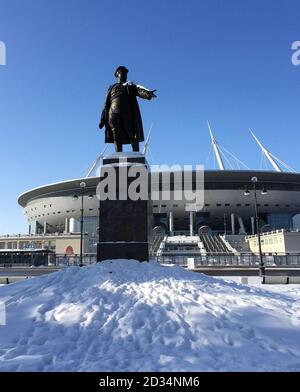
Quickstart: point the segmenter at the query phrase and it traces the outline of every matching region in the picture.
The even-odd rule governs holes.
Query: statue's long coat
[[[126,85],[127,90],[130,101],[131,112],[130,115],[133,116],[133,128],[131,131],[131,136],[135,141],[140,142],[144,141],[144,135],[141,115],[136,97],[138,96],[145,99],[151,99],[151,96],[149,95],[149,91],[141,87],[127,82]],[[110,93],[112,89],[115,85],[109,87],[107,92],[103,111],[102,112],[100,123],[105,123],[105,143],[114,143],[113,134],[109,122],[110,97]],[[133,141],[126,132],[122,132],[120,139],[122,144],[129,144]]]

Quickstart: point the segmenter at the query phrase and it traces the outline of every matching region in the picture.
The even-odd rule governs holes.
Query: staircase
[[[224,236],[224,241],[228,243],[231,248],[234,252],[235,253],[252,253],[250,249],[249,244],[246,240],[245,242],[245,236],[243,235],[228,235]]]
[[[207,253],[229,254],[233,254],[232,253],[227,247],[219,235],[209,234],[203,234],[199,236],[202,243],[203,243]]]
[[[164,245],[161,249],[160,252],[162,256],[183,256],[200,255],[200,249],[199,244],[200,240],[198,236],[170,236],[165,238]]]
[[[150,255],[153,256],[157,256],[159,250],[162,244],[163,239],[164,241],[165,234],[163,233],[157,233],[153,235],[152,241],[152,245],[150,251]]]

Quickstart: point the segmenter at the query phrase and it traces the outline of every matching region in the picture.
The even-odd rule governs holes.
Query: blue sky
[[[213,0],[126,0],[0,0],[0,40],[7,45],[7,66],[0,66],[0,123],[1,141],[0,164],[2,172],[2,184],[0,196],[0,233],[26,232],[27,226],[16,200],[20,193],[37,186],[84,175],[95,158],[103,148],[103,132],[97,128],[106,88],[114,82],[113,72],[118,65],[126,65],[129,69],[128,79],[157,90],[158,98],[152,102],[139,100],[145,131],[154,123],[151,148],[155,164],[204,164],[213,169],[213,160],[206,161],[211,146],[205,120],[209,120],[219,142],[252,168],[260,168],[260,151],[247,131],[250,126],[271,151],[296,169],[300,170],[299,137],[300,126],[299,107],[300,85],[300,68],[291,64],[291,43],[300,39],[299,21],[300,1],[242,0],[217,1]]]

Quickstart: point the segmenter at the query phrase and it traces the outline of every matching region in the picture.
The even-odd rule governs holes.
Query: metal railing
[[[259,235],[263,236],[267,236],[271,234],[286,233],[299,233],[300,231],[300,229],[275,229],[277,230],[272,230],[264,232],[263,232]],[[257,234],[256,234],[245,235],[245,239],[253,238],[257,237]]]
[[[174,264],[185,267],[188,265],[188,259],[194,258],[195,268],[204,266],[235,267],[259,267],[259,255],[251,254],[228,255],[212,254],[201,255],[197,254],[191,254],[189,255],[169,255],[157,256],[155,259],[162,264]],[[266,267],[300,267],[300,254],[284,254],[278,255],[263,255],[263,260]]]
[[[240,254],[236,255],[230,254],[218,254],[208,253],[206,254],[192,253],[185,254],[166,254],[159,256],[151,257],[162,264],[174,264],[185,267],[188,265],[188,259],[193,259],[196,268],[204,266],[235,267],[257,267],[259,264],[259,255],[250,253]],[[0,257],[0,268],[7,267],[53,267],[76,266],[80,265],[80,254],[71,255],[61,254],[56,254],[49,252],[28,252],[1,252]],[[263,255],[263,260],[266,267],[287,267],[300,268],[300,253],[294,254],[267,254]],[[97,262],[96,254],[83,254],[83,264],[86,265]]]
[[[53,266],[59,267],[66,266],[79,266],[80,264],[80,256],[79,254],[73,255],[62,255],[56,254],[55,256],[55,260]],[[96,254],[84,254],[82,257],[82,261],[84,265],[86,265],[94,263],[98,260]]]
[[[150,250],[150,254],[151,256],[155,256],[156,255],[161,243],[164,238],[165,234],[163,233],[158,233],[153,236],[153,242]]]
[[[21,251],[13,252],[0,252],[0,267],[6,267],[4,268],[15,267],[52,267],[75,266],[80,265],[80,255],[78,254],[71,255],[61,254],[56,254],[51,252],[43,251],[33,252],[35,251]],[[96,254],[83,254],[83,264],[85,265],[93,263],[97,261]]]
[[[31,238],[35,238],[43,239],[44,237],[48,238],[49,237],[60,237],[67,236],[65,237],[80,235],[80,232],[69,233],[59,232],[54,232],[52,233],[47,233],[27,234],[0,234],[0,239],[8,239],[11,241],[13,240],[22,241],[24,237],[25,242],[26,241]]]

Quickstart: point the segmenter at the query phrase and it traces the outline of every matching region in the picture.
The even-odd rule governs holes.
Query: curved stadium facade
[[[262,225],[267,225],[271,229],[291,229],[293,225],[293,218],[300,213],[300,174],[268,171],[232,170],[205,170],[204,175],[204,205],[202,209],[194,213],[191,221],[190,213],[185,210],[186,200],[172,200],[172,191],[174,187],[174,173],[170,173],[170,184],[171,196],[170,200],[164,200],[161,192],[159,201],[153,201],[153,209],[154,225],[164,226],[168,231],[171,217],[174,231],[189,231],[191,223],[194,232],[198,231],[200,227],[207,226],[214,232],[222,233],[227,230],[229,232],[253,234],[254,199],[251,193],[252,186],[251,179],[255,175],[258,179],[257,187],[258,191],[258,211]],[[49,233],[78,232],[81,212],[81,199],[73,197],[80,194],[80,182],[84,181],[86,185],[84,200],[84,220],[85,230],[92,238],[97,236],[99,221],[99,201],[96,195],[96,188],[99,182],[99,177],[90,177],[46,185],[23,193],[18,200],[23,209],[29,224],[29,233],[34,234]],[[244,196],[245,188],[250,190],[250,196]],[[263,188],[267,188],[267,195],[260,195]],[[160,192],[162,188],[162,176],[160,176],[159,184]]]
[[[249,246],[244,244],[249,237],[250,248],[256,252],[257,241],[256,237],[255,202],[252,178],[257,177],[256,187],[257,203],[260,231],[266,235],[277,230],[285,232],[297,229],[300,212],[300,175],[266,149],[252,132],[253,136],[275,171],[251,170],[226,170],[222,157],[222,151],[214,137],[208,123],[213,149],[220,170],[205,170],[200,173],[196,170],[189,171],[188,176],[191,180],[186,188],[185,171],[183,177],[178,177],[178,173],[171,168],[160,171],[150,171],[148,182],[151,186],[151,192],[156,192],[156,197],[152,197],[153,228],[160,227],[170,238],[179,234],[187,235],[191,239],[195,234],[198,242],[197,253],[203,245],[207,252],[231,251],[250,251]],[[42,186],[28,191],[19,196],[18,202],[23,209],[29,225],[29,235],[25,238],[14,237],[0,240],[0,248],[5,249],[47,248],[58,253],[79,253],[81,210],[81,192],[80,183],[85,182],[83,202],[84,234],[84,252],[95,254],[101,223],[97,187],[101,178],[90,176],[103,157],[104,151],[95,161],[86,177]],[[276,243],[279,246],[273,246],[271,251],[287,252],[288,249],[299,252],[298,238],[300,233],[297,231],[293,246],[287,244],[285,240],[277,238],[264,241],[264,246]],[[173,191],[180,189],[194,192],[200,188],[197,181],[201,176],[201,205],[197,199],[192,213],[188,207],[192,203],[183,191],[180,201]],[[203,236],[203,234],[222,234],[212,238]],[[283,172],[280,166],[284,166],[290,172]],[[227,243],[227,239],[234,242],[234,247]],[[157,249],[155,239],[153,239],[153,249]],[[147,155],[146,143],[142,154]],[[269,251],[269,247],[265,247],[265,251]],[[131,152],[124,155],[129,157]]]

